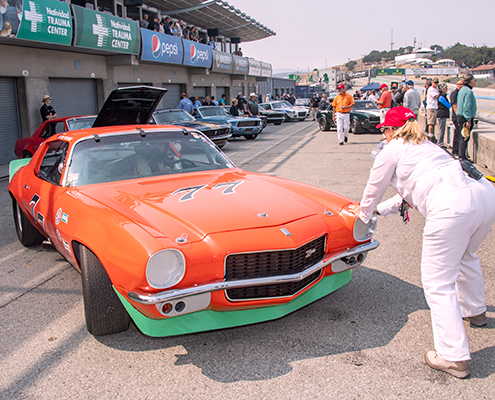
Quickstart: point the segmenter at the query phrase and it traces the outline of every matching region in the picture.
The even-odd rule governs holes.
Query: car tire
[[[326,118],[322,116],[318,121],[320,130],[323,131],[328,131],[330,130],[330,126],[327,119]]]
[[[95,336],[103,336],[122,332],[128,330],[130,323],[130,317],[117,295],[108,274],[99,260],[88,248],[81,246],[80,258],[81,264],[82,284],[86,324],[89,333]]]
[[[22,154],[22,158],[32,158],[33,154],[27,150],[24,150]]]
[[[304,118],[298,118],[298,121],[303,121],[306,119]]]
[[[251,134],[245,135],[246,140],[252,140],[256,139],[258,135],[257,133],[255,133]]]
[[[291,120],[289,116],[286,114],[285,113],[284,120],[285,122],[289,122]]]
[[[350,125],[350,129],[353,134],[357,134],[362,132],[362,128],[361,126],[356,119],[352,119]]]
[[[278,123],[274,123],[274,125],[280,125],[283,123],[281,122],[276,122]]]
[[[17,201],[13,199],[13,212],[15,225],[18,238],[22,245],[28,247],[42,244],[46,239],[34,226],[25,215],[18,205]]]

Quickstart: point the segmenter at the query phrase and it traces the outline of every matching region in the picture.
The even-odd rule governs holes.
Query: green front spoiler
[[[171,318],[153,319],[146,317],[133,307],[121,294],[116,291],[124,306],[136,325],[144,334],[154,337],[164,337],[233,327],[257,323],[280,318],[309,304],[329,294],[350,282],[352,275],[352,270],[348,270],[324,278],[318,283],[297,297],[289,303],[262,308],[221,312],[209,310],[200,311]]]
[[[31,160],[30,158],[26,158],[22,159],[17,159],[10,162],[9,167],[9,183],[12,179],[12,178],[17,171],[24,166],[28,164]]]

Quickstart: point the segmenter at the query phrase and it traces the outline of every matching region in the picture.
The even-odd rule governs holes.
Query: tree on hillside
[[[345,66],[348,71],[352,71],[357,64],[357,62],[353,60],[345,64]]]

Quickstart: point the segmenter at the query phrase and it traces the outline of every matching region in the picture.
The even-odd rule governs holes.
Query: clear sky
[[[259,41],[240,44],[245,56],[272,63],[274,71],[285,68],[302,70],[329,67],[359,58],[373,50],[390,50],[391,32],[393,28],[394,49],[412,44],[416,37],[416,46],[439,44],[446,48],[458,42],[470,45],[495,47],[495,0],[415,0],[273,0],[227,0],[232,4],[276,32],[276,36]]]

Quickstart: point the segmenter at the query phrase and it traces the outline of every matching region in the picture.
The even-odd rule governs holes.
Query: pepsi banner
[[[232,56],[234,63],[233,74],[237,74],[248,75],[249,71],[249,62],[247,58],[242,57],[234,55]]]
[[[175,36],[167,35],[154,31],[141,28],[142,44],[142,50],[141,59],[148,61],[176,64],[182,64],[184,53],[182,43],[182,39]]]
[[[183,39],[182,41],[184,50],[183,65],[198,67],[211,68],[212,64],[212,49],[210,46],[203,44]]]
[[[261,62],[257,60],[250,58],[249,59],[249,75],[252,76],[261,76]]]
[[[212,71],[217,72],[232,73],[233,65],[232,55],[228,53],[212,50],[213,60],[212,68],[211,66]]]
[[[261,76],[264,77],[271,77],[272,75],[272,66],[270,63],[262,62],[261,60]]]

